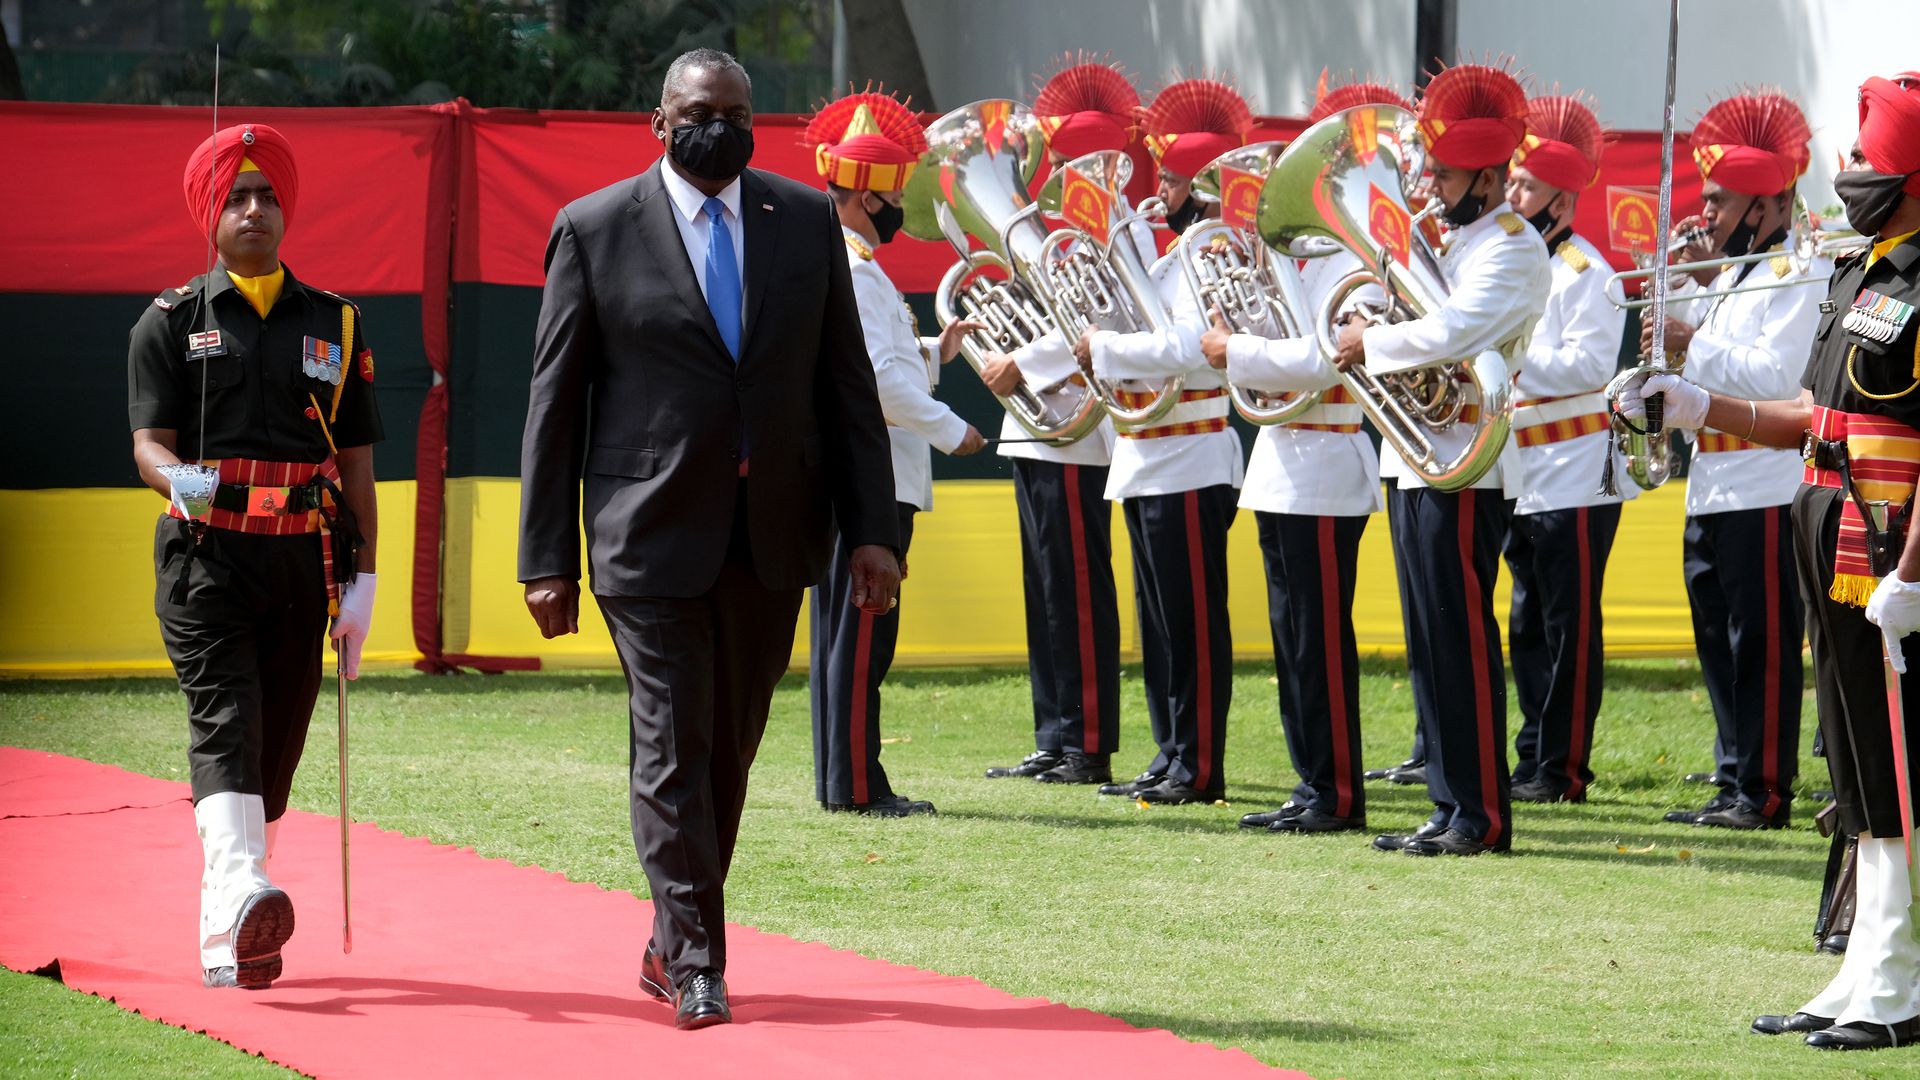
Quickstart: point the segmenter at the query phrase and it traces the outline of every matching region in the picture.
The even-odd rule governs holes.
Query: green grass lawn
[[[1268,669],[1237,668],[1227,767],[1231,806],[1146,809],[1084,790],[981,777],[984,766],[1012,762],[1031,748],[1026,673],[997,668],[900,672],[885,692],[885,759],[898,791],[938,803],[939,817],[887,822],[823,813],[814,805],[805,678],[790,676],[776,696],[729,889],[730,917],[739,922],[1158,1026],[1321,1076],[1884,1076],[1920,1074],[1920,1050],[1844,1056],[1745,1033],[1754,1013],[1792,1010],[1830,978],[1839,961],[1813,954],[1811,933],[1825,851],[1803,797],[1794,830],[1750,835],[1662,824],[1662,811],[1706,797],[1680,775],[1710,766],[1712,718],[1692,663],[1649,661],[1611,665],[1588,805],[1518,808],[1513,856],[1431,861],[1371,851],[1367,836],[1294,837],[1236,831],[1239,814],[1279,804],[1292,784]],[[354,708],[354,805],[358,819],[645,895],[627,824],[624,688],[616,674],[482,677],[369,676],[358,683]],[[158,1026],[31,976],[0,974],[0,1072],[15,1076],[244,1075],[274,1068],[217,1042]],[[0,683],[0,743],[50,750],[184,780],[184,705],[167,680]],[[1402,758],[1412,725],[1404,668],[1370,661],[1361,687],[1369,764]],[[294,805],[325,814],[335,809],[330,698],[318,710]],[[1414,827],[1430,809],[1419,789],[1370,786],[1370,823],[1382,830]],[[1116,772],[1131,776],[1150,756],[1137,669],[1123,685],[1127,714]],[[1824,763],[1805,758],[1800,792],[1826,785]]]

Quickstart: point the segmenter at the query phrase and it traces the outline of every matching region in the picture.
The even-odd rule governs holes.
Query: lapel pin
[[[767,204],[763,203],[761,207],[764,211],[768,211],[770,212],[774,210],[774,208],[771,204]]]

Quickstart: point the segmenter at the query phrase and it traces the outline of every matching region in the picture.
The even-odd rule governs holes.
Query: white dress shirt
[[[1539,233],[1510,211],[1489,213],[1451,233],[1438,261],[1450,293],[1439,307],[1418,319],[1366,328],[1363,338],[1367,368],[1377,375],[1469,359],[1486,350],[1498,347],[1509,355],[1509,369],[1523,368],[1526,341],[1545,307],[1552,283],[1548,255]],[[1523,467],[1511,438],[1499,459],[1472,487],[1502,490],[1508,498],[1516,498],[1524,489]],[[1436,452],[1446,458],[1465,447],[1473,428],[1463,423],[1433,437]],[[1382,458],[1382,474],[1396,476],[1401,487],[1427,486],[1393,453]]]
[[[1524,430],[1596,416],[1604,420],[1609,406],[1603,389],[1617,369],[1625,324],[1624,313],[1606,300],[1604,287],[1611,268],[1601,251],[1583,236],[1572,234],[1556,245],[1551,261],[1551,289],[1543,315],[1534,330],[1517,384],[1516,443]],[[1599,430],[1560,441],[1514,448],[1523,464],[1526,487],[1516,503],[1515,514],[1523,515],[1620,502],[1637,494],[1636,485],[1619,482],[1620,496],[1606,496],[1600,492],[1607,455],[1615,452],[1610,427]],[[1625,458],[1616,457],[1616,474],[1624,477]]]
[[[1185,392],[1226,389],[1226,377],[1206,363],[1198,342],[1208,325],[1173,254],[1160,259],[1151,266],[1151,278],[1174,315],[1170,325],[1158,329],[1124,334],[1098,331],[1091,341],[1093,373],[1102,380],[1130,391],[1159,391],[1168,377],[1183,376]],[[1245,456],[1238,434],[1230,425],[1220,431],[1153,438],[1117,438],[1106,493],[1109,499],[1177,493],[1223,484],[1241,486]],[[1226,417],[1230,404],[1224,394],[1216,398],[1176,404],[1154,427]]]
[[[1060,402],[1063,413],[1071,400],[1068,396],[1091,392],[1085,386],[1060,384],[1080,372],[1070,348],[1055,329],[1011,354],[1026,386],[1048,403]],[[1093,431],[1076,442],[1060,446],[1034,442],[1000,443],[997,452],[1003,457],[1102,467],[1111,464],[1115,433],[1110,420],[1103,419]],[[1003,420],[1000,435],[1001,439],[1031,439],[1033,435],[1008,413]]]
[[[707,197],[679,175],[668,162],[662,160],[660,168],[664,188],[676,211],[674,218],[703,297],[707,295],[706,258],[712,224],[704,208]],[[732,241],[734,264],[741,274],[742,318],[743,330],[747,308],[745,301],[744,231],[741,219],[741,182],[737,176],[716,196],[724,206],[723,217]]]
[[[969,424],[931,394],[939,379],[938,339],[917,337],[913,313],[877,261],[864,236],[843,226],[861,324],[890,438],[896,501],[924,510],[932,509],[932,478],[930,447],[950,454],[966,436]]]
[[[1374,444],[1364,432],[1315,431],[1299,425],[1359,425],[1364,417],[1358,403],[1322,401],[1287,424],[1261,426],[1248,462],[1239,505],[1254,511],[1317,516],[1363,516],[1383,508],[1378,459]],[[1234,334],[1228,339],[1226,375],[1231,385],[1263,392],[1325,391],[1344,386],[1333,366],[1324,358],[1314,337],[1270,339],[1248,334]],[[1300,274],[1309,311],[1316,310],[1337,280],[1361,266],[1357,257],[1344,252],[1307,261]]]
[[[1670,292],[1668,314],[1698,328],[1689,344],[1683,370],[1685,377],[1708,391],[1759,401],[1797,398],[1826,292],[1820,285],[1831,277],[1832,261],[1819,258],[1805,274],[1795,275],[1784,257],[1749,265],[1743,284],[1752,285],[1788,279],[1815,283],[1701,300],[1687,298],[1704,290],[1689,278]],[[1801,482],[1804,467],[1797,450],[1766,448],[1703,452],[1697,439],[1688,474],[1687,509],[1689,516],[1790,504]],[[1706,289],[1734,288],[1740,266],[1725,268]]]

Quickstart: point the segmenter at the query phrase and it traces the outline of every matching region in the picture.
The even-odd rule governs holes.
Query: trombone
[[[1689,293],[1682,298],[1689,301],[1813,284],[1825,284],[1825,279],[1805,276],[1818,259],[1835,258],[1864,249],[1868,240],[1842,223],[1826,228],[1811,214],[1802,197],[1795,193],[1792,220],[1784,251],[1767,251],[1667,265],[1666,271],[1672,275],[1751,264],[1786,257],[1794,275],[1735,287]],[[1621,310],[1637,310],[1652,305],[1651,295],[1635,299],[1626,297],[1627,282],[1650,279],[1657,270],[1651,266],[1609,275],[1604,285],[1604,295],[1612,305]],[[1676,236],[1668,248],[1669,255],[1706,238],[1706,230],[1695,228]]]

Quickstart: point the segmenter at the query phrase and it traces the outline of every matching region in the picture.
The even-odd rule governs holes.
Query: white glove
[[[1710,393],[1676,374],[1666,373],[1638,374],[1621,387],[1617,401],[1617,411],[1637,424],[1645,420],[1645,398],[1656,394],[1665,394],[1662,427],[1696,431],[1703,426],[1711,399]]]
[[[1901,647],[1901,638],[1920,630],[1920,583],[1901,580],[1896,572],[1887,574],[1876,587],[1865,609],[1866,619],[1881,628],[1889,662],[1897,673],[1905,674],[1906,666]]]
[[[346,677],[351,680],[357,679],[361,652],[370,627],[375,595],[375,573],[364,572],[358,574],[342,588],[338,610],[330,634],[343,660]]]

